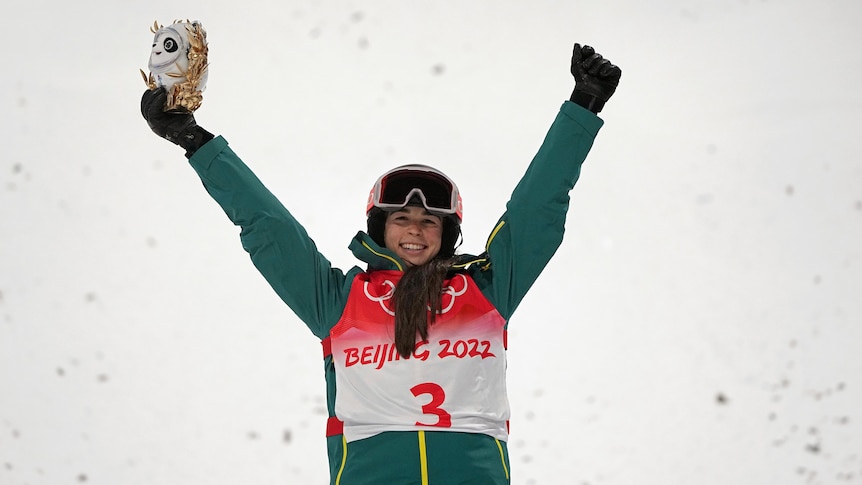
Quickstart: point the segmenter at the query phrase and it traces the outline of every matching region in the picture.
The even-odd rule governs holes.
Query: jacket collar
[[[394,270],[403,271],[405,267],[404,262],[393,252],[385,248],[380,247],[366,232],[359,231],[350,243],[349,248],[358,259],[368,264],[368,271],[383,270]]]
[[[359,231],[349,244],[349,248],[356,258],[368,264],[367,271],[386,270],[404,271],[406,264],[395,253],[388,249],[380,247],[366,232]],[[456,256],[453,266],[453,271],[462,271],[473,265],[477,265],[481,271],[485,271],[491,267],[487,252],[477,255],[463,254]]]

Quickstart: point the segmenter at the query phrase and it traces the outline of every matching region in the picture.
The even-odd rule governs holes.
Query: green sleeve
[[[225,138],[217,137],[198,150],[190,160],[208,192],[222,208],[233,223],[241,228],[240,235],[243,247],[249,253],[253,263],[279,296],[308,326],[315,335],[322,339],[328,335],[330,327],[338,320],[345,304],[352,278],[359,268],[354,268],[346,276],[341,270],[331,267],[331,263],[318,251],[314,242],[290,213],[230,148]]]
[[[506,211],[499,220],[487,243],[487,256],[490,263],[483,271],[476,271],[474,277],[486,296],[507,321],[562,242],[566,215],[569,205],[569,193],[578,179],[581,167],[603,122],[597,116],[572,102],[567,101],[563,104],[544,141],[507,203]]]

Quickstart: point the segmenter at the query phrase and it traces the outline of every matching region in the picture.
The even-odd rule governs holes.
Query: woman
[[[327,431],[331,484],[509,484],[510,480],[507,448],[509,411],[505,378],[506,329],[509,318],[561,243],[569,193],[578,178],[582,164],[602,123],[596,115],[616,89],[622,71],[589,47],[575,44],[571,67],[576,83],[571,99],[563,104],[541,147],[511,196],[511,200],[479,256],[454,254],[460,236],[461,198],[456,184],[439,170],[423,165],[400,166],[382,175],[372,187],[366,208],[367,231],[357,233],[349,247],[366,266],[344,272],[330,265],[303,228],[227,145],[227,141],[200,128],[191,114],[163,111],[166,95],[163,88],[144,92],[141,111],[154,132],[186,149],[186,154],[208,191],[241,230],[242,245],[271,286],[323,343],[329,415]]]

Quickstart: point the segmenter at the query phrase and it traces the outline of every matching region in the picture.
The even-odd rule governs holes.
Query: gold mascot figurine
[[[154,36],[148,67],[150,71],[149,76],[141,70],[144,81],[151,90],[163,86],[168,93],[165,111],[180,111],[193,112],[199,108],[203,98],[202,93],[205,89],[208,73],[208,46],[206,38],[206,32],[200,22],[184,21],[177,21],[166,27],[155,22],[150,29]]]

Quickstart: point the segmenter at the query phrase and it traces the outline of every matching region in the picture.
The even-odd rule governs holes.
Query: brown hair
[[[418,334],[423,341],[428,339],[428,327],[436,321],[436,317],[441,308],[442,296],[442,284],[453,262],[452,258],[442,258],[438,257],[422,265],[410,267],[406,269],[396,287],[392,298],[395,312],[395,344],[398,354],[405,358],[409,357],[415,349]]]

